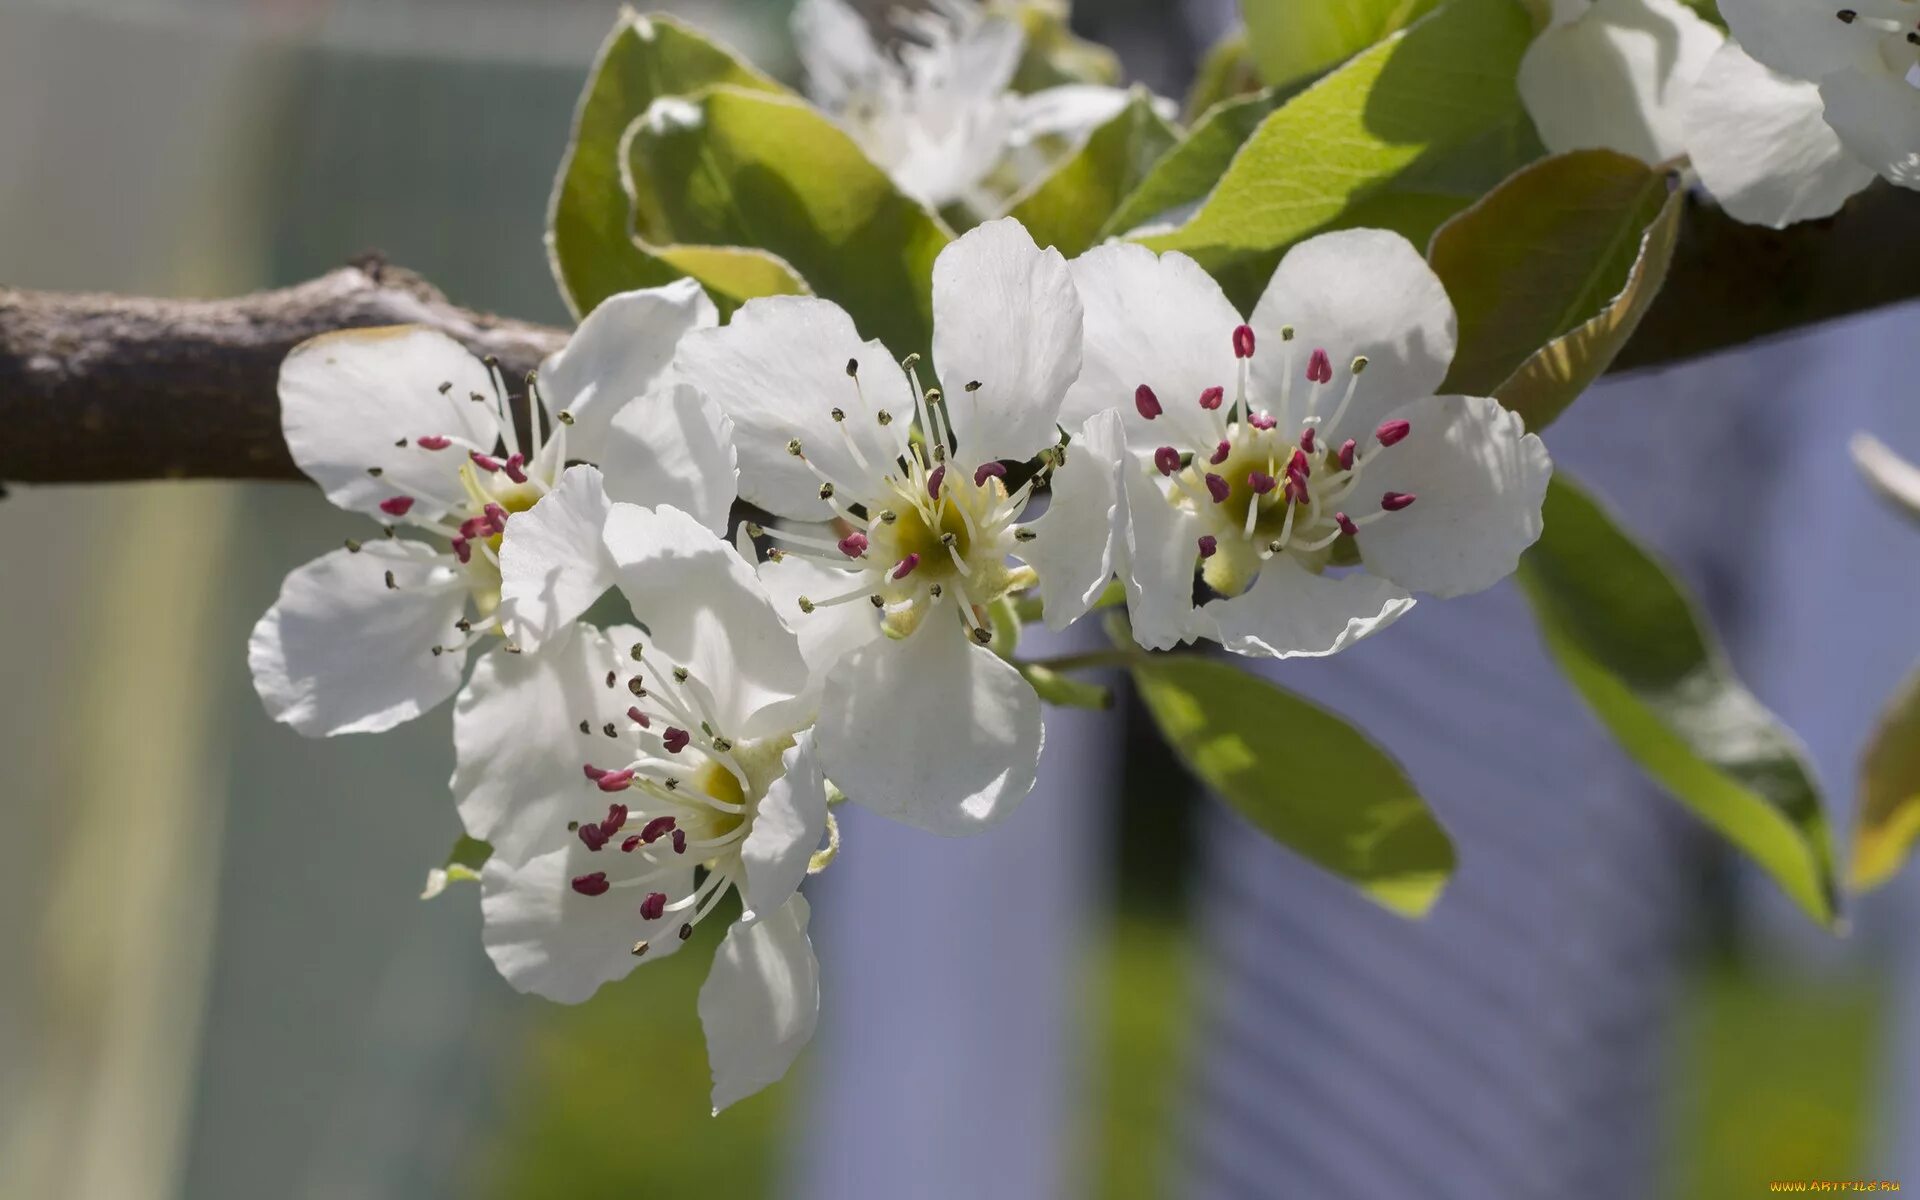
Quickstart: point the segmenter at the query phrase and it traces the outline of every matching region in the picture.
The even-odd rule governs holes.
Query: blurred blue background
[[[1052,716],[1042,788],[1004,828],[962,844],[851,816],[842,860],[814,885],[825,1004],[820,1036],[786,1083],[712,1120],[694,1000],[705,955],[670,957],[575,1010],[515,996],[484,958],[473,891],[415,899],[455,835],[446,711],[386,736],[310,743],[264,718],[245,672],[244,635],[289,570],[354,526],[302,486],[158,485],[15,490],[0,506],[0,805],[0,1198],[567,1197],[1754,1196],[1774,1179],[1913,1176],[1920,1023],[1909,879],[1862,906],[1844,943],[1819,934],[1633,772],[1549,669],[1513,591],[1432,605],[1345,656],[1274,673],[1360,722],[1404,760],[1460,843],[1460,876],[1431,921],[1411,926],[1374,910],[1196,795],[1133,708]],[[557,323],[565,318],[540,245],[545,201],[588,61],[618,10],[599,0],[0,0],[0,285],[199,296],[296,281],[376,247],[469,305]],[[1608,382],[1551,431],[1555,457],[1605,492],[1708,602],[1748,682],[1806,737],[1845,827],[1856,756],[1874,710],[1920,651],[1920,540],[1877,509],[1844,460],[1854,427],[1920,452],[1913,307],[1647,377]],[[1132,76],[1177,96],[1233,4],[1083,1],[1075,26],[1116,46]],[[669,4],[789,79],[785,0]]]

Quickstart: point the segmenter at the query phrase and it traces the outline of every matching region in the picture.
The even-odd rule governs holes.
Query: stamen
[[[1202,559],[1210,558],[1217,550],[1217,539],[1212,535],[1203,535],[1198,538],[1198,546],[1199,554]]]
[[[1231,443],[1227,440],[1221,440],[1209,460],[1210,465],[1218,465],[1224,462],[1229,457],[1231,450]]]
[[[517,452],[510,455],[501,467],[503,471],[511,481],[517,484],[524,484],[528,482],[528,477],[524,470],[525,457]]]
[[[1200,395],[1198,403],[1201,408],[1210,411],[1219,410],[1224,400],[1224,389],[1218,385],[1206,388]]]
[[[1230,488],[1226,480],[1214,473],[1207,473],[1203,478],[1214,503],[1224,503],[1230,495]]]
[[[481,469],[491,473],[500,471],[502,465],[498,460],[489,455],[475,451],[470,453],[469,457],[473,464]]]
[[[1389,512],[1400,511],[1412,505],[1417,498],[1415,494],[1389,491],[1383,495],[1381,501],[1382,509]]]
[[[987,478],[1004,478],[1007,473],[1005,466],[997,461],[981,464],[976,470],[974,476],[975,487],[984,487]]]
[[[1248,484],[1257,495],[1265,495],[1271,492],[1277,485],[1277,480],[1272,476],[1256,469],[1248,475]]]
[[[605,894],[610,888],[605,872],[595,872],[572,878],[571,883],[572,890],[579,894],[591,897]]]
[[[1232,337],[1234,353],[1237,359],[1248,359],[1253,356],[1255,349],[1255,335],[1250,326],[1243,324],[1235,328]]]
[[[1355,441],[1349,437],[1340,447],[1338,453],[1338,462],[1343,470],[1349,470],[1353,468],[1357,446]]]
[[[863,556],[868,549],[869,543],[867,536],[863,533],[856,531],[849,534],[837,543],[837,547],[841,553],[850,559],[857,559]]]
[[[577,835],[590,852],[598,852],[603,848],[609,839],[597,823],[586,823],[578,826],[576,830]]]
[[[1309,454],[1314,453],[1315,441],[1315,431],[1310,425],[1301,432],[1299,443],[1300,449]]]
[[[1154,451],[1153,460],[1156,467],[1163,475],[1170,476],[1181,467],[1181,455],[1173,446],[1162,446]],[[1213,461],[1217,462],[1221,460],[1217,458]]]
[[[1355,536],[1358,532],[1358,525],[1342,511],[1334,514],[1336,522],[1341,532],[1347,536]]]
[[[947,467],[943,464],[934,469],[927,478],[926,489],[930,498],[936,501],[940,500],[940,490]]]
[[[1306,370],[1306,378],[1311,382],[1324,385],[1332,380],[1332,369],[1330,359],[1325,349],[1317,347],[1311,352]]]
[[[600,790],[611,793],[627,789],[631,784],[635,774],[631,768],[603,773],[601,777],[595,781]]]
[[[1383,447],[1394,445],[1405,438],[1410,431],[1410,422],[1406,420],[1390,420],[1382,423],[1376,430],[1376,438]]]
[[[1152,420],[1161,414],[1163,409],[1153,390],[1147,384],[1143,383],[1136,388],[1135,395],[1136,409],[1144,419]]]
[[[896,581],[903,579],[917,568],[920,562],[920,557],[917,552],[908,554],[898,563],[892,573],[891,578]]]
[[[1251,412],[1248,417],[1248,422],[1252,427],[1263,431],[1270,430],[1276,427],[1277,419],[1264,412]]]
[[[441,435],[426,435],[415,438],[415,444],[421,448],[431,451],[437,451],[447,449],[452,443],[451,438]]]
[[[626,713],[629,718],[642,729],[651,728],[651,722],[647,715],[636,706],[630,706]]]
[[[398,517],[404,517],[414,504],[414,498],[407,496],[395,496],[380,502],[378,506],[381,511],[391,516]]]

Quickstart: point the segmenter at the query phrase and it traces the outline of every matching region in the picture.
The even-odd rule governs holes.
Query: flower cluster
[[[955,239],[933,265],[931,360],[863,338],[844,310],[811,296],[750,300],[724,324],[690,284],[616,296],[599,307],[513,406],[508,380],[443,336],[409,328],[330,334],[290,355],[280,382],[289,447],[333,501],[381,520],[382,531],[295,572],[252,640],[256,683],[271,712],[309,735],[385,729],[455,692],[453,789],[466,832],[493,847],[480,878],[487,952],[513,986],[569,1003],[686,943],[715,912],[733,913],[700,996],[717,1109],[779,1078],[811,1035],[820,998],[802,886],[838,849],[830,805],[843,799],[941,835],[971,834],[1004,818],[1032,789],[1043,742],[1042,704],[993,633],[1018,598],[1037,597],[1056,628],[1083,616],[1119,579],[1136,639],[1150,650],[1200,638],[1248,656],[1327,655],[1401,617],[1419,592],[1448,597],[1494,584],[1538,534],[1549,461],[1538,439],[1490,398],[1437,395],[1455,347],[1455,315],[1437,278],[1399,235],[1363,229],[1311,238],[1288,254],[1246,319],[1190,258],[1109,244],[1070,263],[1004,218]],[[487,645],[462,687],[462,650]]]

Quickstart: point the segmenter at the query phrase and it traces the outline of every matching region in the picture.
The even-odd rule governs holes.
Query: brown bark
[[[370,258],[289,288],[222,300],[188,301],[0,289],[0,482],[105,482],[165,478],[301,479],[282,440],[276,386],[279,364],[292,346],[319,333],[340,328],[419,323],[442,329],[480,355],[497,355],[509,379],[520,379],[566,339],[564,332],[458,308],[418,275]]]

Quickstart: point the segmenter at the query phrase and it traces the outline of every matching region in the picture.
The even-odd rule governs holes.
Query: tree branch
[[[24,482],[105,482],[163,478],[302,479],[282,440],[276,385],[280,363],[290,348],[313,335],[340,328],[417,323],[443,330],[480,355],[497,355],[509,379],[521,377],[565,341],[565,332],[461,309],[416,274],[368,258],[293,287],[224,300],[184,301],[0,289],[0,480]]]
[[[282,442],[276,388],[278,366],[289,348],[308,337],[339,328],[418,322],[446,331],[478,354],[498,356],[510,379],[522,376],[565,342],[565,332],[461,309],[415,274],[371,258],[287,289],[216,301],[181,301],[0,290],[0,482],[105,482],[163,478],[301,479]],[[1878,183],[1850,201],[1836,217],[1779,231],[1738,224],[1713,207],[1690,201],[1669,281],[1614,368],[1628,370],[1681,360],[1781,331],[1920,296],[1920,193]]]

